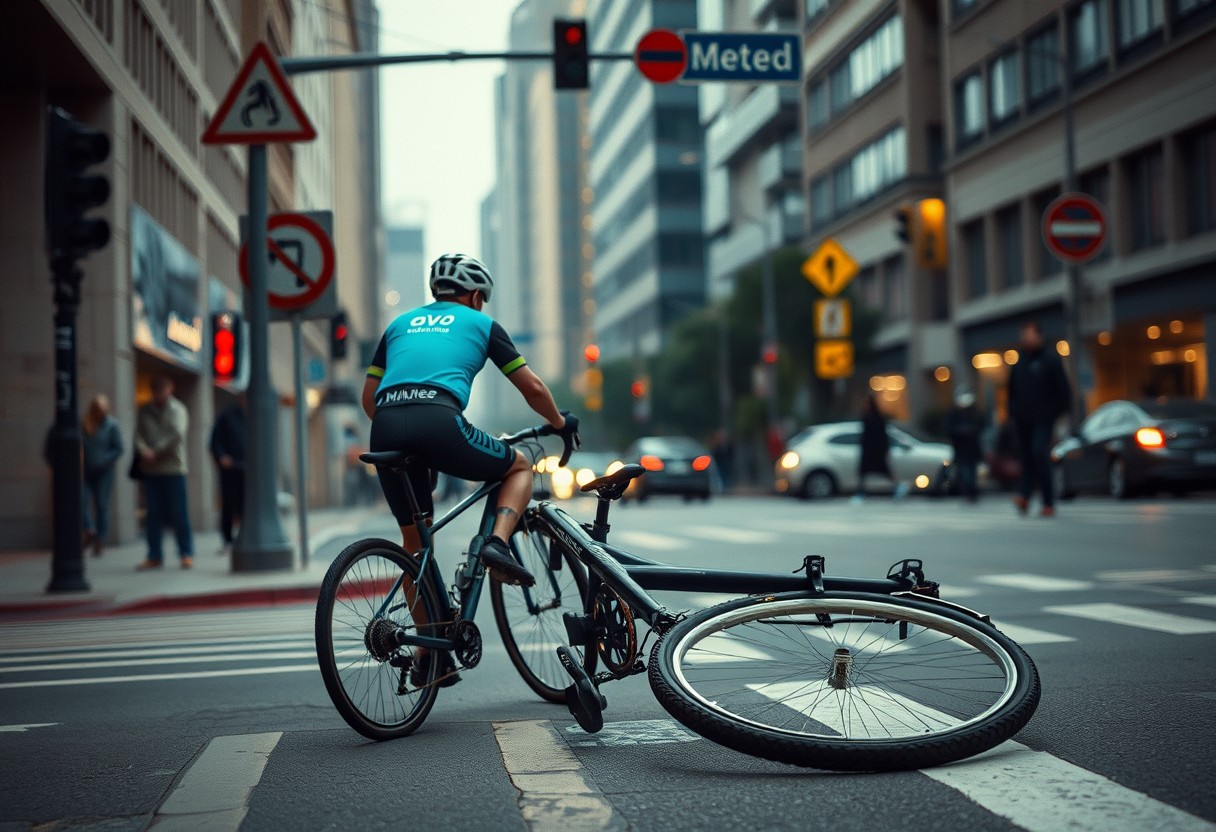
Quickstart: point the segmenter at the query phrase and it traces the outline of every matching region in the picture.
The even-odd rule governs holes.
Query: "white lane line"
[[[224,670],[100,677],[51,679],[0,683],[0,689],[9,689],[119,683],[129,682],[170,681],[178,680],[300,672],[319,672],[315,659],[312,663],[301,665],[289,665],[259,668],[241,668]]]
[[[1093,588],[1093,582],[1078,580],[1055,578],[1029,573],[985,575],[975,578],[976,582],[992,585],[1034,591],[1045,591],[1050,592],[1087,590]]]
[[[1210,596],[1196,596],[1183,599],[1185,603],[1207,606],[1211,606],[1216,607],[1216,596],[1208,595]]]
[[[507,773],[521,794],[519,802],[523,819],[530,832],[583,832],[593,830],[623,830],[627,828],[624,818],[618,815],[599,789],[585,776],[577,758],[545,720],[492,723]]]
[[[775,543],[781,538],[772,532],[716,526],[690,526],[680,529],[684,534],[691,537],[714,542],[724,542],[748,545],[766,545]]]
[[[577,725],[570,726],[564,729],[567,742],[574,747],[612,747],[693,742],[704,739],[671,719],[652,719],[610,723],[606,723],[600,732],[588,734]]]
[[[282,731],[258,734],[215,737],[185,773],[177,786],[161,806],[153,819],[152,828],[166,832],[206,829],[217,832],[236,831],[247,813],[250,795],[262,776],[269,757],[281,737]]]
[[[1023,626],[994,622],[994,626],[1022,646],[1036,644],[1063,643],[1077,641],[1073,637]]]
[[[1200,619],[1161,612],[1125,605],[1109,603],[1086,604],[1043,607],[1046,612],[1077,617],[1178,635],[1216,633],[1216,621]]]
[[[974,597],[981,594],[982,590],[973,587],[969,587],[950,584],[941,584],[939,587],[939,596],[944,599],[951,600],[959,598],[963,598]]]
[[[1139,570],[1104,571],[1096,573],[1094,577],[1099,581],[1145,583],[1200,580],[1210,580],[1212,576],[1205,570],[1177,569],[1144,569]]]
[[[691,545],[690,541],[669,536],[634,530],[623,530],[613,533],[613,541],[622,541],[629,545],[643,549],[667,550],[667,551],[685,548]]]
[[[246,661],[274,661],[303,659],[316,656],[315,650],[304,650],[300,651],[236,653],[213,655],[166,656],[147,658],[139,657],[124,659],[0,667],[0,673],[20,673],[118,667],[202,663],[212,663]]]
[[[31,724],[0,725],[0,733],[9,732],[25,732],[31,728],[50,727],[58,725],[61,723],[35,723]]]
[[[294,635],[226,637],[168,642],[164,641],[127,643],[119,641],[100,645],[82,652],[80,645],[59,647],[37,648],[0,649],[0,663],[10,663],[24,661],[34,658],[59,661],[80,658],[104,658],[138,652],[144,655],[171,654],[190,651],[209,652],[238,649],[249,644],[263,644],[272,643],[277,648],[313,645],[313,640],[301,640],[298,633]]]
[[[923,774],[961,793],[988,811],[1003,817],[1029,832],[1054,832],[1065,829],[1075,832],[1108,832],[1112,830],[1137,829],[1159,832],[1187,832],[1216,829],[1216,825],[1053,756],[1010,741],[978,756],[945,766],[921,770]]]

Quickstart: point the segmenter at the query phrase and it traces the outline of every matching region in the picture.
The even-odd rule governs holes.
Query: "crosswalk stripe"
[[[1076,604],[1075,605],[1049,606],[1043,609],[1047,612],[1139,628],[1178,635],[1216,633],[1216,621],[1193,618],[1126,605],[1109,603]]]
[[[1183,599],[1185,603],[1216,607],[1216,595],[1210,595],[1206,596],[1196,596]]]
[[[779,536],[767,531],[716,526],[695,526],[682,529],[682,533],[688,536],[715,542],[762,545],[775,543],[779,540]]]
[[[1113,582],[1149,583],[1195,580],[1212,580],[1212,575],[1205,569],[1143,569],[1141,570],[1126,570],[1097,572],[1094,576],[1097,580]]]
[[[644,549],[667,550],[667,551],[685,548],[691,545],[689,541],[663,535],[637,530],[624,530],[613,533],[613,542],[622,541],[628,545]]]
[[[119,683],[128,682],[167,681],[179,680],[301,672],[319,672],[315,660],[309,664],[251,668],[238,668],[221,670],[116,676],[54,679],[55,680],[33,680],[0,683],[0,689],[9,689]]]
[[[995,626],[1021,646],[1036,644],[1061,643],[1077,641],[1075,638],[1061,634],[1036,629],[1019,625],[993,622]]]
[[[20,651],[22,655],[0,655],[0,672],[9,671],[3,666],[38,659],[55,662],[71,662],[83,659],[90,660],[122,658],[129,657],[176,656],[186,654],[199,655],[229,651],[246,647],[250,644],[272,646],[277,649],[310,647],[315,643],[311,640],[303,641],[274,641],[262,638],[242,640],[249,643],[233,643],[217,644],[210,642],[187,643],[179,641],[170,647],[163,647],[161,642],[143,649],[137,645],[120,645],[125,649],[117,650],[95,650],[82,652],[50,651]]]
[[[80,661],[68,663],[57,663],[1,667],[0,673],[12,674],[19,673],[124,667],[177,664],[291,660],[315,657],[315,651],[301,651],[233,653],[214,655],[162,656],[146,658],[135,657],[124,659],[97,661]]]
[[[986,575],[976,578],[977,582],[991,585],[1035,591],[1055,592],[1060,591],[1076,591],[1090,589],[1094,586],[1093,582],[1060,578],[1056,578],[1030,573]]]

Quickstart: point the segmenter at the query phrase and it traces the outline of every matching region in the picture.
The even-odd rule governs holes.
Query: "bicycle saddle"
[[[590,481],[581,487],[581,491],[586,492],[597,491],[604,499],[615,499],[623,493],[625,488],[631,480],[646,473],[646,469],[639,464],[626,464],[613,473]]]
[[[364,452],[359,455],[359,461],[379,467],[387,467],[395,469],[403,468],[415,461],[416,457],[398,450],[375,452]]]

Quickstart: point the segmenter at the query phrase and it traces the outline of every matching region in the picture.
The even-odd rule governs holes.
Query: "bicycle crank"
[[[606,697],[598,690],[586,671],[567,647],[563,645],[557,648],[557,654],[564,668],[575,682],[564,690],[567,707],[581,728],[588,733],[596,733],[604,727],[603,710],[607,705]]]

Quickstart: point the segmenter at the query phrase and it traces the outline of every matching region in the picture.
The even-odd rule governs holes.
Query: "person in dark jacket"
[[[985,427],[984,417],[977,408],[975,394],[962,390],[955,398],[955,405],[950,411],[947,421],[947,429],[953,448],[952,466],[961,494],[972,503],[978,499],[977,475],[977,467],[981,457],[980,437]]]
[[[865,492],[865,479],[868,474],[878,474],[890,479],[894,479],[890,468],[888,459],[890,444],[886,420],[879,407],[875,395],[871,394],[864,399],[862,409],[862,431],[860,441],[860,453],[857,489],[853,498],[853,502],[862,502]],[[905,485],[897,483],[895,493],[897,499],[905,495]]]
[[[1019,493],[1013,500],[1019,513],[1025,514],[1036,486],[1042,495],[1041,516],[1049,517],[1055,514],[1051,466],[1049,455],[1056,421],[1069,411],[1071,395],[1070,386],[1061,361],[1055,351],[1045,349],[1043,333],[1038,321],[1028,321],[1021,329],[1021,348],[1018,362],[1011,368],[1008,389],[1009,414],[1016,432],[1021,463],[1021,477]]]
[[[221,534],[223,542],[218,554],[223,555],[230,554],[234,540],[234,526],[240,526],[244,501],[245,469],[245,442],[246,432],[243,396],[219,414],[213,427],[210,439],[210,450],[219,472],[221,500]]]
[[[124,446],[119,426],[110,414],[110,406],[107,396],[99,394],[92,399],[81,426],[82,462],[82,514],[85,551],[91,547],[93,556],[101,556],[108,533],[108,510],[114,479],[115,464],[123,456]]]

